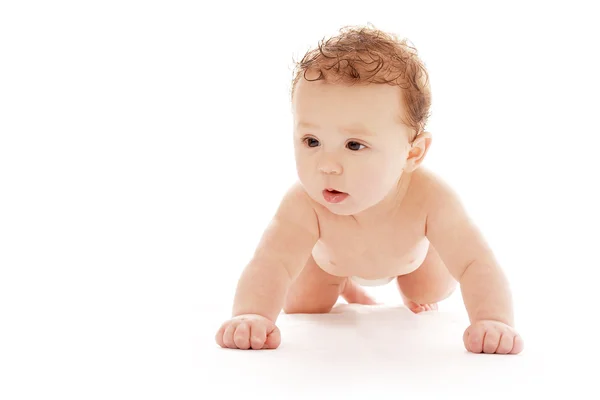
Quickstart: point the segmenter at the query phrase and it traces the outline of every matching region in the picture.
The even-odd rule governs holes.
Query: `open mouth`
[[[339,191],[336,190],[331,188],[326,188],[328,189],[323,190],[323,196],[326,201],[330,203],[339,203],[346,199],[349,195],[347,193]]]

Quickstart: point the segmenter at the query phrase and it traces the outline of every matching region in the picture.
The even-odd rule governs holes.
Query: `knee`
[[[318,290],[302,291],[299,292],[292,290],[287,294],[284,302],[283,311],[287,314],[322,314],[330,312],[333,308],[338,300],[341,289],[341,284],[330,284],[323,290]]]
[[[436,281],[421,281],[417,282],[413,280],[403,280],[401,275],[397,280],[399,288],[404,296],[413,301],[420,304],[430,304],[442,301],[450,296],[456,290],[457,284],[456,280]]]

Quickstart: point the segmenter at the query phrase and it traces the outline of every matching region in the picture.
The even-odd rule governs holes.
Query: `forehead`
[[[401,124],[400,116],[403,112],[399,87],[385,84],[370,84],[352,85],[327,83],[326,81],[308,81],[300,79],[295,90],[293,100],[293,110],[295,118],[305,120],[319,119],[338,120],[345,123],[350,119],[370,123],[386,123]],[[320,121],[309,121],[316,123]]]

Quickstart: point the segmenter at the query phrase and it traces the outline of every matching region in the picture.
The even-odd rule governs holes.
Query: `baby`
[[[293,137],[298,180],[284,195],[252,258],[240,276],[235,296],[232,317],[221,326],[215,340],[221,347],[243,349],[276,349],[281,343],[281,334],[275,323],[282,309],[286,313],[328,313],[341,296],[349,303],[376,305],[361,286],[383,284],[395,279],[404,303],[414,313],[438,309],[436,303],[448,297],[459,283],[470,324],[463,336],[464,348],[473,353],[517,354],[523,350],[523,341],[514,328],[512,301],[507,280],[481,233],[468,216],[455,192],[437,176],[421,166],[433,138],[425,129],[431,103],[428,75],[414,48],[392,34],[368,27],[344,27],[338,34],[308,52],[296,66],[291,92],[294,127]]]

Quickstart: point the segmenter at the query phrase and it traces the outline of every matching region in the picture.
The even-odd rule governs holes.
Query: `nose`
[[[325,154],[321,159],[318,166],[320,172],[326,174],[340,175],[343,171],[343,168],[340,162],[339,162],[330,155]]]

